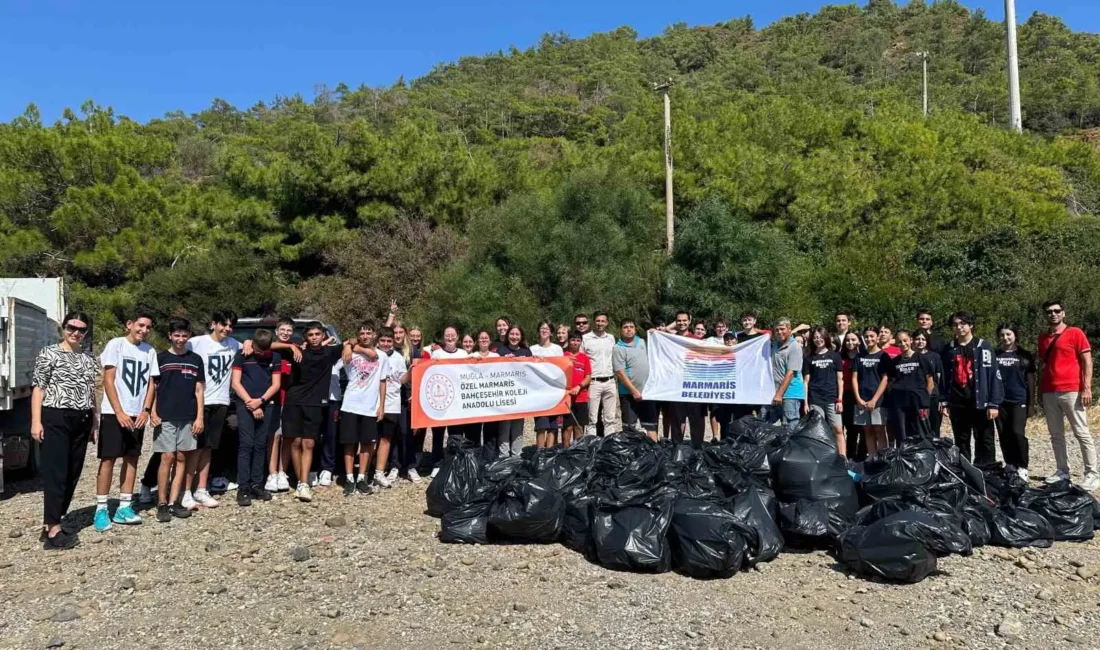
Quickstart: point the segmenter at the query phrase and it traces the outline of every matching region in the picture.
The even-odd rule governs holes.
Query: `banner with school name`
[[[472,358],[423,361],[414,365],[412,371],[413,392],[411,422],[413,429],[564,414],[569,411],[573,362],[568,357],[510,357],[506,358]]]
[[[647,343],[650,374],[643,390],[643,400],[732,404],[771,404],[775,391],[771,370],[772,343],[767,335],[757,337],[731,347],[658,331],[650,331]]]

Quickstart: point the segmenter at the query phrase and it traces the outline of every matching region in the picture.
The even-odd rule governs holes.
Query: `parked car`
[[[274,332],[277,327],[279,318],[273,317],[249,317],[247,318],[239,318],[233,332],[233,337],[241,342],[251,339],[257,329],[268,329]],[[303,344],[305,325],[314,319],[294,319],[295,330],[292,341],[298,344]],[[339,335],[333,326],[324,324],[326,335],[339,341]]]

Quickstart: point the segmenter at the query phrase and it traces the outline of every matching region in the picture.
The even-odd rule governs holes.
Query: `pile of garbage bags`
[[[560,543],[608,569],[658,573],[671,570],[700,579],[725,578],[777,557],[784,549],[829,549],[844,569],[864,577],[917,583],[936,570],[937,558],[950,554],[969,555],[977,546],[1048,546],[1056,540],[1090,540],[1100,523],[1100,505],[1090,494],[1066,481],[1039,488],[1030,487],[1015,474],[977,471],[947,439],[910,441],[856,465],[839,456],[831,433],[819,413],[810,413],[793,432],[751,417],[732,423],[721,440],[696,448],[629,432],[603,438],[587,436],[569,448],[529,449],[523,457],[496,458],[493,446],[475,447],[458,438],[451,441],[440,472],[427,488],[427,513],[442,518],[440,541],[451,543]]]

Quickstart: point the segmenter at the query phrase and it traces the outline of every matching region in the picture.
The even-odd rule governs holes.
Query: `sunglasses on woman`
[[[64,329],[67,333],[80,334],[86,334],[88,329],[87,327],[79,327],[69,324],[64,325]]]

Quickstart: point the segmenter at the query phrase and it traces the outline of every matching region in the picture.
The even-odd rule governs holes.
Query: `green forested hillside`
[[[1002,26],[953,2],[895,4],[874,0],[867,6],[831,6],[757,29],[748,17],[706,27],[672,26],[656,38],[641,39],[628,27],[582,39],[548,34],[537,47],[462,59],[388,88],[324,89],[313,99],[286,97],[244,109],[216,100],[202,113],[136,123],[105,109],[111,97],[96,97],[54,125],[42,124],[35,108],[0,128],[0,272],[6,275],[65,275],[71,279],[75,302],[92,311],[103,338],[134,304],[203,319],[219,304],[245,313],[282,311],[324,316],[347,329],[364,315],[379,315],[395,297],[412,321],[432,329],[447,321],[479,327],[503,311],[530,322],[594,308],[651,319],[683,306],[701,315],[733,315],[746,307],[815,322],[846,306],[865,321],[911,322],[912,308],[927,304],[941,313],[966,306],[978,312],[986,325],[1012,318],[1034,332],[1038,304],[1051,294],[1065,297],[1072,317],[1100,335],[1100,298],[1091,287],[1100,256],[1100,153],[1076,134],[1100,125],[1100,36],[1072,32],[1055,17],[1033,14],[1019,32],[1025,135],[1008,132]],[[670,260],[663,254],[662,102],[650,83],[672,77],[678,246]],[[931,117],[920,111],[920,50],[930,52]]]

